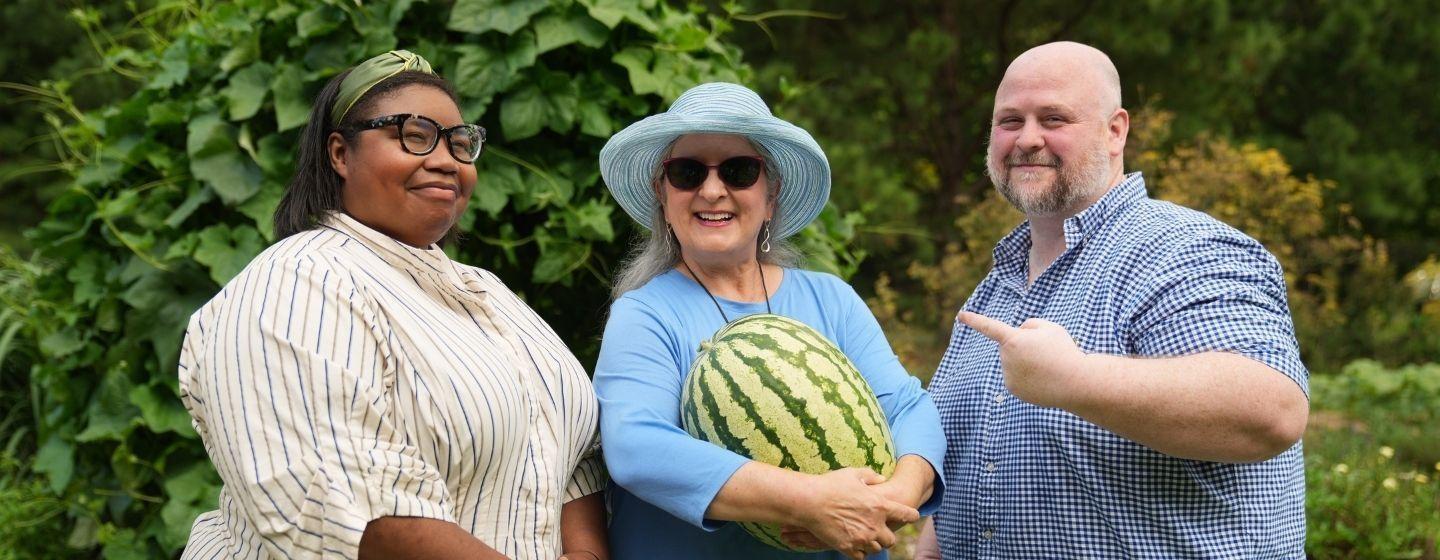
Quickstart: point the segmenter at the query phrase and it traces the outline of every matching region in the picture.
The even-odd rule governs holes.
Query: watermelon
[[[732,321],[701,345],[683,389],[681,409],[683,427],[691,436],[720,446],[756,461],[811,474],[821,474],[847,467],[867,467],[888,478],[895,469],[894,446],[886,420],[873,391],[846,356],[820,333],[799,321],[772,314],[756,314]],[[806,552],[811,550],[790,547],[781,540],[779,525],[743,522],[739,524],[762,543],[784,550]]]

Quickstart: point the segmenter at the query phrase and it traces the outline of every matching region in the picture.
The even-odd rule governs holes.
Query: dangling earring
[[[764,236],[761,245],[761,251],[768,254],[771,250],[771,246],[770,242],[771,236],[770,221],[766,220],[764,227]]]

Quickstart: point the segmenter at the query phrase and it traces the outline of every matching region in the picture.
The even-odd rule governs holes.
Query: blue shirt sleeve
[[[1160,265],[1161,272],[1153,276],[1141,289],[1129,322],[1130,347],[1142,356],[1178,356],[1210,351],[1231,352],[1264,363],[1294,381],[1308,397],[1308,372],[1300,358],[1287,299],[1284,276],[1278,261],[1256,241],[1237,233],[1229,235],[1212,235],[1200,237],[1178,249]]]
[[[697,527],[714,531],[724,523],[705,520],[704,512],[727,481],[749,459],[718,446],[694,438],[681,428],[680,413],[682,374],[689,365],[678,363],[677,341],[655,310],[632,298],[622,297],[612,305],[595,371],[594,383],[601,407],[601,437],[603,453],[612,480],[636,496]]]
[[[937,408],[918,380],[906,371],[888,342],[876,318],[852,287],[837,278],[836,282],[843,286],[838,290],[841,305],[845,312],[838,330],[842,338],[837,342],[872,388],[886,416],[896,447],[897,458],[906,455],[917,455],[928,461],[935,472],[934,487],[931,497],[920,508],[921,515],[930,515],[939,508],[944,491],[943,462],[946,450],[946,441]]]

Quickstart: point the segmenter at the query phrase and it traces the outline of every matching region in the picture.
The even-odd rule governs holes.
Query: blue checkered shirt
[[[935,520],[944,558],[1302,558],[1304,536],[1304,475],[1300,443],[1268,461],[1249,464],[1224,464],[1171,457],[1124,438],[1062,410],[1031,405],[1006,392],[996,343],[958,322],[930,387],[949,440],[944,475],[949,488]],[[1233,352],[1263,362],[1296,382],[1308,394],[1308,372],[1299,359],[1280,265],[1258,242],[1202,213],[1148,198],[1141,174],[1132,173],[1094,205],[1064,222],[1066,251],[1027,288],[1030,229],[1025,223],[1001,240],[994,252],[994,266],[963,307],[1018,327],[1027,318],[1043,318],[1064,326],[1085,352],[1127,356],[1177,356],[1217,350]]]

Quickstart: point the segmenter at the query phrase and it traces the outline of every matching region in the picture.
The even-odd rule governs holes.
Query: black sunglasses
[[[667,159],[662,164],[665,176],[672,186],[680,190],[693,190],[701,186],[709,176],[710,169],[716,169],[722,182],[732,188],[739,189],[749,188],[757,182],[764,165],[764,160],[757,156],[736,156],[725,160],[716,165],[708,165],[697,160],[684,157]]]
[[[355,132],[381,128],[394,125],[398,127],[400,144],[406,152],[415,155],[428,155],[438,146],[440,139],[444,138],[450,153],[457,161],[468,164],[473,163],[481,154],[486,136],[485,128],[472,124],[462,124],[447,128],[425,116],[409,114],[395,114],[380,117],[359,123],[349,128]]]

